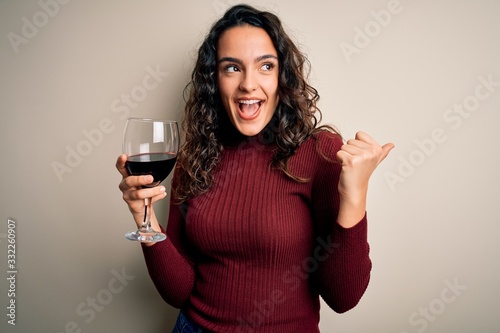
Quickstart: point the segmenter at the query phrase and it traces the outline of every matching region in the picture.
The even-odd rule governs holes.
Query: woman
[[[143,251],[150,275],[162,297],[170,304],[181,309],[174,332],[318,332],[320,295],[335,312],[344,312],[357,305],[368,284],[371,267],[367,240],[366,197],[370,174],[392,149],[394,144],[380,145],[365,133],[359,132],[344,144],[340,136],[330,127],[319,127],[316,121],[318,93],[306,81],[307,60],[283,30],[280,20],[275,15],[242,5],[231,7],[213,26],[200,48],[190,84],[185,88],[188,94],[183,127],[186,136],[174,173],[166,242],[143,244]],[[155,202],[167,196],[164,187],[141,189],[141,185],[151,182],[151,176],[129,176],[125,168],[126,155],[118,157],[117,168],[124,177],[119,186],[137,224],[141,224],[144,197],[153,197]],[[152,212],[153,227],[161,228]]]

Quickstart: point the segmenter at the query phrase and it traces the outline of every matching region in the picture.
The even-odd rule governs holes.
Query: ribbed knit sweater
[[[184,206],[171,205],[167,228],[167,240],[143,249],[149,273],[162,298],[174,307],[181,308],[192,321],[211,332],[288,332],[310,333],[318,332],[320,295],[335,312],[344,312],[355,306],[362,296],[369,282],[371,266],[367,236],[366,216],[354,227],[346,229],[336,223],[339,204],[338,183],[341,166],[333,161],[343,142],[338,136],[324,132],[305,141],[289,160],[289,168],[294,175],[307,178],[308,182],[297,182],[270,166],[273,150],[252,137],[223,150],[221,160],[214,174],[214,183],[207,193],[188,200]]]

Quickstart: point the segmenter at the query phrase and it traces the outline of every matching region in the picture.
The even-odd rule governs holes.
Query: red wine
[[[146,153],[144,154],[132,155],[127,158],[126,165],[128,172],[132,175],[152,175],[154,179],[152,183],[144,186],[145,187],[153,187],[158,185],[171,173],[176,161],[176,155],[172,153]]]

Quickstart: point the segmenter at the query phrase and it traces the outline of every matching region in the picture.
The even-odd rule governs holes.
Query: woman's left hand
[[[366,197],[368,189],[369,178],[378,165],[387,157],[390,151],[394,148],[394,144],[388,143],[382,146],[367,134],[361,131],[356,133],[355,138],[347,141],[337,153],[337,158],[341,162],[342,166],[338,187],[341,200],[338,221],[342,226],[347,227],[353,226],[364,216],[366,208]]]

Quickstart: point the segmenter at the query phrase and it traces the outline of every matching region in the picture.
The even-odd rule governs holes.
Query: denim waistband
[[[172,333],[202,333],[204,332],[202,328],[197,325],[187,318],[181,310],[178,316],[176,323]]]

